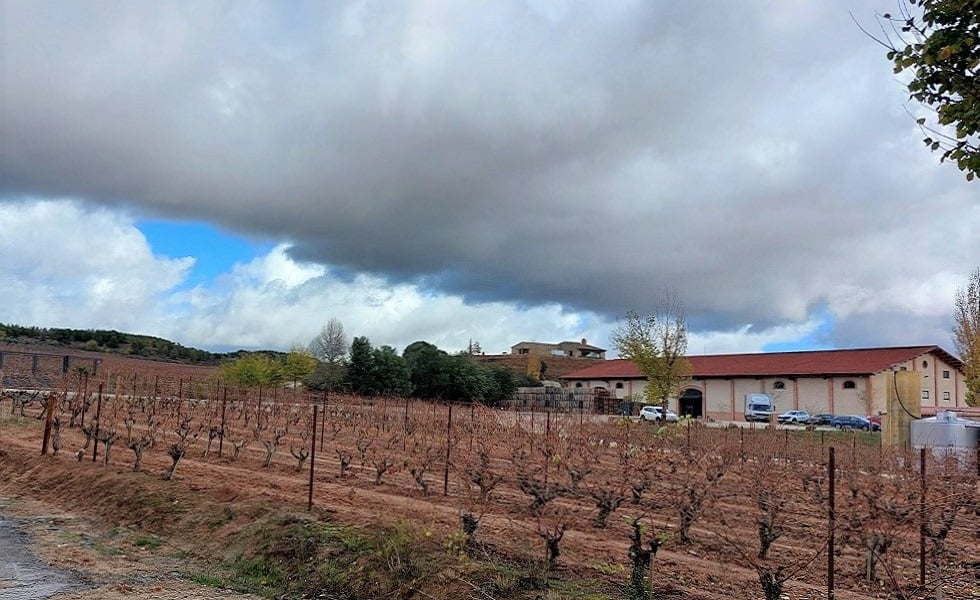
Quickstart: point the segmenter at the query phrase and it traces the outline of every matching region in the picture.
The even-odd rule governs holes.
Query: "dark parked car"
[[[811,415],[807,423],[811,425],[831,425],[834,415],[827,413],[821,413],[819,414]]]
[[[870,421],[864,417],[855,415],[845,415],[835,417],[830,424],[837,429],[858,429],[866,431],[871,431],[872,425]]]

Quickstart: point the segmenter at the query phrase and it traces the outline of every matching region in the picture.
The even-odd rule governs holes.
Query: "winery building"
[[[688,356],[693,368],[692,378],[679,397],[671,400],[670,407],[679,414],[723,420],[740,420],[744,409],[743,396],[750,393],[767,393],[775,400],[778,411],[802,409],[814,414],[820,413],[870,415],[885,411],[889,386],[894,386],[897,371],[910,371],[918,375],[921,407],[924,414],[965,407],[966,387],[962,361],[938,346],[895,347],[765,353]],[[631,360],[617,359],[598,362],[592,366],[564,374],[561,379],[566,388],[596,392],[622,399],[642,400],[646,379]]]

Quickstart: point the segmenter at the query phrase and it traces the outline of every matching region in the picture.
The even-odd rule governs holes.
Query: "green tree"
[[[251,387],[252,386],[271,386],[281,384],[284,380],[284,375],[281,363],[266,355],[260,354],[248,354],[221,366],[221,377],[229,384]]]
[[[887,57],[893,62],[895,73],[910,71],[912,78],[908,84],[910,98],[934,110],[938,128],[927,125],[927,118],[917,120],[927,134],[923,142],[934,151],[942,151],[941,160],[951,160],[972,180],[980,171],[980,89],[976,77],[980,61],[980,4],[975,0],[908,0],[911,9],[903,2],[898,2],[900,13],[894,16],[886,12],[880,20],[882,36],[874,38],[888,49]]]
[[[374,354],[372,345],[367,337],[355,337],[352,342],[350,352],[350,357],[347,368],[346,377],[347,382],[355,393],[367,395],[373,395],[378,392],[375,388],[374,371]]]
[[[431,399],[443,397],[448,386],[447,371],[448,354],[432,344],[424,341],[415,341],[404,349],[403,356],[411,371],[411,380],[414,396]]]
[[[399,356],[394,348],[385,345],[373,350],[373,387],[378,394],[400,396],[406,396],[410,393],[412,388],[410,367],[403,357]]]
[[[690,380],[693,368],[686,356],[688,335],[682,304],[668,292],[663,292],[656,302],[652,314],[643,316],[631,311],[627,313],[625,319],[610,336],[620,356],[634,362],[648,381],[644,391],[646,403],[660,405],[666,413],[670,399],[678,397],[684,387]]]
[[[444,376],[446,386],[442,393],[442,397],[454,401],[472,401],[484,402],[492,389],[493,381],[487,369],[476,363],[465,353],[448,357],[444,364],[445,371]]]
[[[529,378],[525,375],[519,377],[512,371],[505,367],[496,366],[487,368],[490,378],[493,383],[488,392],[485,402],[491,406],[497,406],[513,397],[519,386],[523,385],[524,381]]]
[[[955,349],[964,363],[964,369],[966,377],[967,392],[966,401],[971,406],[980,406],[980,267],[972,272],[965,287],[958,290],[955,297],[954,320],[953,334]]]
[[[298,347],[293,347],[283,360],[283,370],[284,376],[295,384],[304,379],[313,373],[318,363],[316,359],[305,349]]]

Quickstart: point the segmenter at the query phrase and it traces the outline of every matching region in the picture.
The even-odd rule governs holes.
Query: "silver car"
[[[810,416],[808,412],[804,410],[789,410],[777,416],[777,422],[787,424],[804,424],[808,422],[810,418]]]

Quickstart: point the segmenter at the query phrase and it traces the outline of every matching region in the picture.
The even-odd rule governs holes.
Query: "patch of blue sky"
[[[230,272],[233,265],[250,261],[271,251],[276,245],[271,241],[251,239],[228,232],[203,222],[182,222],[162,220],[141,220],[136,223],[136,227],[143,233],[154,255],[174,258],[193,257],[196,261],[187,279],[177,289],[188,289],[201,285],[208,285],[221,275]]]
[[[762,350],[766,352],[780,352],[833,349],[834,347],[832,336],[836,326],[836,320],[833,314],[826,307],[822,307],[811,317],[819,321],[819,325],[805,335],[795,340],[786,340],[778,342],[772,342],[765,345]]]

